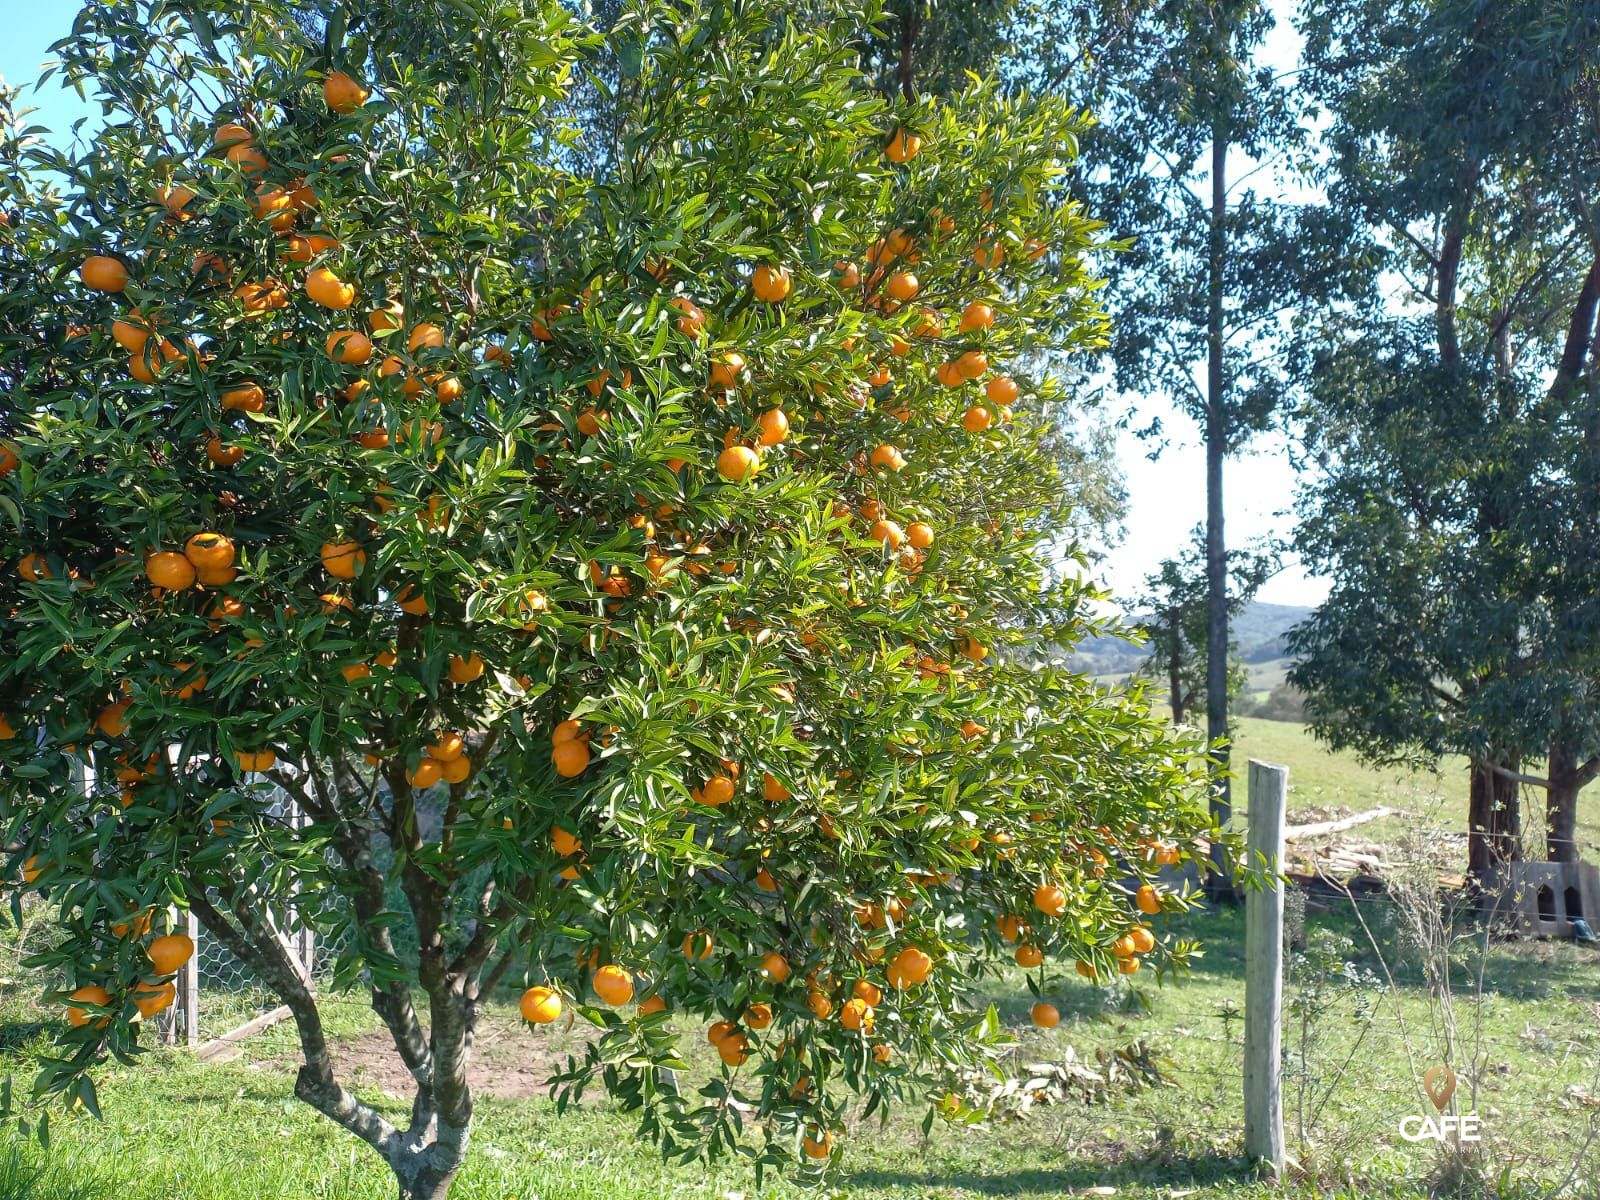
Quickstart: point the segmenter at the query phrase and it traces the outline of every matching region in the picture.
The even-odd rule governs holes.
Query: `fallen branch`
[[[1393,814],[1396,810],[1381,806],[1374,809],[1333,820],[1297,826],[1289,826],[1284,830],[1286,841],[1302,840],[1343,831]]]

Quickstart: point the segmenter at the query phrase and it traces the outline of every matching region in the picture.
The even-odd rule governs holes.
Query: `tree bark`
[[[1223,467],[1229,433],[1226,407],[1224,357],[1224,274],[1227,252],[1226,227],[1226,158],[1230,136],[1227,115],[1221,110],[1213,120],[1211,155],[1211,199],[1207,271],[1208,310],[1207,325],[1207,403],[1205,412],[1207,624],[1206,667],[1207,734],[1214,744],[1222,740],[1220,771],[1213,784],[1210,811],[1218,826],[1226,825],[1231,816],[1230,766],[1227,679],[1229,628],[1227,600],[1227,568],[1223,496]],[[1231,879],[1220,873],[1207,881],[1213,897],[1232,893]],[[1219,870],[1225,866],[1225,852],[1217,845],[1211,853]]]
[[[897,73],[903,98],[908,103],[914,103],[916,99],[915,78],[915,48],[917,36],[917,5],[914,0],[907,0],[901,18],[901,30],[900,59]]]
[[[1471,765],[1469,816],[1469,875],[1481,884],[1496,866],[1522,860],[1520,793],[1518,781],[1506,777],[1491,761],[1479,760]],[[1513,762],[1499,764],[1515,772],[1517,764]]]
[[[1577,748],[1570,743],[1558,740],[1550,746],[1548,753],[1547,816],[1546,853],[1548,861],[1574,864],[1579,859],[1576,830],[1579,797],[1582,790],[1600,774],[1600,757],[1592,757],[1580,763]]]

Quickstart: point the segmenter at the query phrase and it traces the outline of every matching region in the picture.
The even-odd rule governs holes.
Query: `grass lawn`
[[[1401,1116],[1426,1111],[1405,1048],[1412,1043],[1420,1070],[1438,1059],[1438,1027],[1404,948],[1391,940],[1382,911],[1369,910],[1389,959],[1399,964],[1399,993],[1391,997],[1375,982],[1349,988],[1298,965],[1291,977],[1286,1090],[1291,1149],[1318,1176],[1281,1191],[1258,1182],[1239,1159],[1243,921],[1235,911],[1175,917],[1164,931],[1203,938],[1209,949],[1194,977],[1178,985],[1149,986],[1147,1006],[1124,989],[1096,990],[1074,978],[1049,982],[1065,1017],[1059,1029],[1041,1033],[1025,1026],[1029,996],[1016,969],[992,981],[992,998],[1020,1038],[1006,1067],[1087,1059],[1143,1039],[1165,1062],[1171,1085],[1112,1095],[1102,1103],[1037,1103],[1025,1116],[968,1129],[938,1125],[924,1145],[914,1111],[852,1129],[824,1187],[837,1198],[1061,1197],[1103,1187],[1133,1198],[1191,1195],[1207,1198],[1421,1196],[1438,1157],[1432,1143],[1408,1144],[1395,1134]],[[368,1151],[291,1098],[293,1033],[286,1024],[253,1039],[235,1062],[202,1066],[182,1052],[156,1054],[137,1067],[113,1069],[101,1082],[105,1121],[58,1117],[47,1152],[28,1142],[0,1143],[0,1200],[374,1200],[391,1195],[387,1177]],[[1510,1194],[1532,1197],[1569,1170],[1590,1116],[1567,1089],[1600,1092],[1600,957],[1576,946],[1526,944],[1496,948],[1480,1006],[1456,1001],[1462,1096],[1484,1116],[1490,1168],[1509,1163]],[[665,1167],[633,1135],[632,1121],[598,1097],[559,1119],[547,1098],[484,1098],[471,1159],[453,1194],[461,1200],[653,1200],[666,1196],[729,1200],[816,1194],[795,1181],[768,1178],[760,1187],[743,1163]],[[484,1055],[509,1073],[545,1064],[582,1035],[559,1027],[534,1033],[496,1012],[486,1024]],[[360,1091],[399,1113],[403,1105],[350,1065],[373,1040],[375,1021],[355,997],[330,1000],[330,1018]],[[1330,913],[1310,918],[1310,938],[1360,934],[1351,918]],[[25,1077],[32,1045],[9,1051],[6,1069]],[[1301,1143],[1295,1113],[1322,1105]],[[1358,946],[1348,971],[1378,967]],[[1356,1019],[1369,1004],[1375,1019]]]
[[[1461,867],[1465,867],[1465,828],[1468,780],[1465,759],[1455,758],[1442,763],[1438,773],[1369,766],[1351,752],[1333,752],[1315,739],[1303,724],[1242,717],[1234,750],[1235,804],[1241,814],[1246,810],[1243,782],[1247,759],[1254,758],[1289,767],[1291,822],[1320,819],[1320,814],[1306,814],[1304,810],[1337,808],[1359,812],[1382,806],[1397,810],[1397,814],[1365,824],[1340,835],[1345,841],[1393,845],[1425,831],[1459,840]],[[1578,838],[1581,855],[1592,862],[1600,858],[1600,788],[1598,784],[1580,794]],[[1525,833],[1530,857],[1542,853],[1544,830],[1542,789],[1523,788]]]

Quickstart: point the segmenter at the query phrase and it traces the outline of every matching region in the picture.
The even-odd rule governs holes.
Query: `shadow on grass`
[[[1212,1154],[1185,1156],[1160,1156],[1114,1162],[1086,1161],[1047,1168],[1023,1168],[1012,1170],[897,1170],[875,1169],[853,1172],[843,1181],[870,1194],[876,1188],[950,1189],[982,1195],[1024,1196],[1028,1195],[1059,1196],[1081,1188],[1110,1186],[1120,1189],[1136,1185],[1195,1186],[1231,1180],[1245,1185],[1256,1181],[1257,1171],[1242,1158]]]
[[[0,1052],[21,1049],[39,1037],[48,1028],[44,1022],[31,1021],[0,1022]]]

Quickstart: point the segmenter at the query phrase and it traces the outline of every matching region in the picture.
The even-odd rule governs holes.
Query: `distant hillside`
[[[1281,681],[1286,665],[1286,634],[1312,612],[1309,607],[1254,602],[1235,619],[1232,632],[1241,661],[1251,667],[1251,688],[1266,691]],[[1070,660],[1072,668],[1094,676],[1120,678],[1137,671],[1147,656],[1145,649],[1117,637],[1096,637],[1080,643]]]

